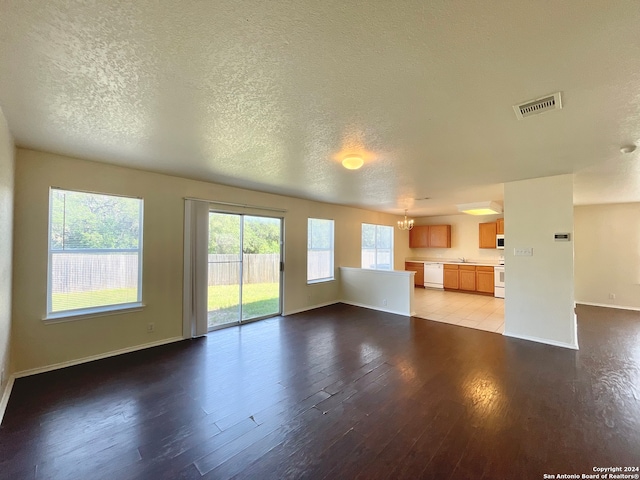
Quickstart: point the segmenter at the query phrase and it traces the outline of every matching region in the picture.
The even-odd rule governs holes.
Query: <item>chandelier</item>
[[[405,211],[404,220],[396,222],[399,229],[404,230],[411,230],[414,226],[414,221],[413,219],[409,220],[407,218],[407,211],[409,211],[405,209]]]

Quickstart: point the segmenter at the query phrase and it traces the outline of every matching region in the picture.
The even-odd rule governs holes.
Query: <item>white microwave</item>
[[[499,249],[504,249],[504,235],[502,234],[498,234],[496,237],[496,248]]]

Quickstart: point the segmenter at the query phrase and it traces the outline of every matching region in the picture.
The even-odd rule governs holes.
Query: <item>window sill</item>
[[[143,303],[130,303],[121,305],[100,307],[78,310],[52,313],[43,318],[44,323],[58,323],[74,321],[97,317],[131,313],[133,312],[142,311],[145,306]]]
[[[335,281],[335,278],[333,276],[332,278],[328,278],[313,280],[308,280],[307,283],[308,285],[322,283],[330,282]]]

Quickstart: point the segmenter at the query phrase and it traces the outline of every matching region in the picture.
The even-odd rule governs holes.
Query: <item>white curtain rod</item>
[[[281,209],[268,207],[264,207],[253,205],[228,202],[215,201],[211,200],[198,198],[194,197],[184,197],[185,200],[199,201],[217,205],[220,205],[237,207],[253,209],[268,211],[279,212],[284,213],[288,211],[285,209]]]

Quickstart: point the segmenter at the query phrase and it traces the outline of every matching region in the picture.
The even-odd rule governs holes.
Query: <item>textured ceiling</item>
[[[385,2],[293,0],[247,1],[240,0],[160,2],[154,0],[118,1],[0,0],[0,103],[18,145],[26,147],[232,185],[396,213],[408,207],[412,215],[452,213],[454,203],[502,199],[502,182],[576,172],[576,203],[640,201],[640,152],[622,157],[619,146],[640,141],[640,4],[637,0],[495,1],[403,1]],[[561,90],[565,109],[517,121],[511,105]],[[366,165],[357,172],[341,168],[341,156],[354,152],[364,155]]]

